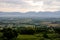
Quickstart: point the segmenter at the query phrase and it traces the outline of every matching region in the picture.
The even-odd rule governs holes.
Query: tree
[[[45,32],[43,35],[44,38],[48,38],[48,36]]]
[[[60,34],[60,28],[56,28],[54,29],[56,33]]]
[[[17,31],[15,30],[10,29],[12,28],[4,28],[3,31],[3,40],[12,40],[12,39],[17,37],[18,35]]]

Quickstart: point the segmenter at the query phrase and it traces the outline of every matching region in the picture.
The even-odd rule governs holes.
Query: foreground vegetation
[[[59,33],[60,29],[60,28],[56,28],[50,27],[52,28],[47,28],[46,26],[46,29],[44,25],[44,28],[39,27],[41,28],[38,27],[34,28],[23,27],[15,28],[4,28],[1,30],[0,31],[0,40],[60,40],[60,31]]]

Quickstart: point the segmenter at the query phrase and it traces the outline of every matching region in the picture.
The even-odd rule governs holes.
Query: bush
[[[18,35],[17,31],[15,30],[10,29],[12,28],[4,28],[3,31],[3,40],[11,40],[12,38],[16,38]]]

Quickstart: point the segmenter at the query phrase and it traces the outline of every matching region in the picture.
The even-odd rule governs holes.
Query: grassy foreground
[[[35,35],[19,35],[17,38],[17,40],[39,40],[40,38]]]
[[[49,38],[45,38],[44,39],[43,34],[37,34],[33,35],[19,35],[16,40],[60,40],[60,38],[56,38],[57,36],[57,34],[46,34],[50,37]]]

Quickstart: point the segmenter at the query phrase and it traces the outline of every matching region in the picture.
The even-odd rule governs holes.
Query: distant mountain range
[[[28,12],[24,13],[18,12],[0,12],[0,17],[41,17],[45,18],[43,17],[48,18],[60,18],[60,11],[55,11],[57,12]]]

